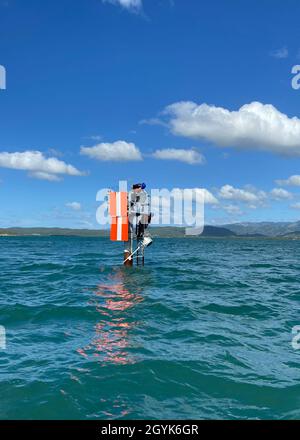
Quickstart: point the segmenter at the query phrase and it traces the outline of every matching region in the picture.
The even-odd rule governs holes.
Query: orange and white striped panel
[[[111,217],[127,217],[127,203],[128,193],[126,192],[110,192],[109,199],[109,212]]]
[[[113,241],[128,241],[128,218],[126,217],[113,217],[112,219],[110,235],[110,239]]]
[[[127,192],[110,192],[109,197],[109,211],[111,218],[111,230],[110,237],[112,241],[128,241],[128,224],[127,201],[128,196]]]

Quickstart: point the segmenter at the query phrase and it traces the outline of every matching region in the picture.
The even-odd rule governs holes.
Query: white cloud
[[[203,189],[204,193],[204,201],[206,204],[217,205],[219,202],[217,198],[209,191],[207,189]]]
[[[178,102],[167,107],[163,113],[169,117],[170,128],[174,134],[190,138],[200,139],[208,141],[222,147],[236,147],[242,149],[249,149],[267,151],[290,155],[300,155],[300,119],[296,117],[290,118],[270,104],[265,105],[259,102],[254,102],[245,105],[236,111],[231,111],[223,108],[205,104],[198,105],[193,102]]]
[[[271,56],[278,59],[284,59],[288,57],[289,53],[287,47],[284,47],[280,48],[271,52],[270,53]]]
[[[156,126],[160,126],[167,127],[168,129],[168,124],[162,120],[158,118],[151,118],[147,119],[144,119],[139,122],[139,124],[143,125]]]
[[[284,189],[280,188],[274,188],[270,193],[271,197],[276,200],[285,200],[292,199],[293,197],[293,195],[291,193]]]
[[[189,189],[185,189],[184,192],[184,199],[188,201],[196,200],[195,199],[198,195],[204,198],[204,203],[207,204],[213,205],[217,205],[219,202],[215,196],[208,190],[205,188],[193,188]],[[174,199],[181,198],[182,200],[183,196],[183,190],[179,188],[174,188],[172,191],[172,195]]]
[[[70,203],[66,203],[66,207],[71,209],[75,211],[80,211],[82,208],[80,203],[78,202],[68,202]]]
[[[291,205],[291,208],[296,209],[300,209],[300,203],[298,202],[296,203]]]
[[[102,136],[100,135],[90,135],[92,136],[88,136],[85,138],[95,141],[100,141],[102,140]]]
[[[243,213],[239,207],[235,205],[230,204],[228,205],[224,205],[223,208],[228,214],[235,215],[242,215]]]
[[[196,202],[204,200],[205,204],[213,205],[217,205],[219,202],[215,196],[211,192],[204,188],[192,188],[188,189],[174,188],[172,191],[164,193],[159,196],[156,195],[151,197],[151,207],[156,208],[160,206],[165,207],[171,207],[171,200],[179,200],[189,202]]]
[[[136,12],[140,11],[142,8],[142,0],[103,0],[104,3],[110,3],[116,5],[118,5],[126,9],[131,11]]]
[[[276,180],[276,183],[279,185],[296,186],[300,186],[300,175],[293,175],[288,178],[289,179],[281,180]]]
[[[249,203],[254,203],[263,201],[266,197],[266,193],[262,191],[257,191],[253,189],[245,189],[235,188],[232,186],[227,184],[227,185],[222,186],[219,191],[219,197],[226,200],[232,200],[244,202]]]
[[[56,149],[52,148],[51,147],[48,151],[48,154],[54,156],[58,157],[62,157],[63,155],[64,154]]]
[[[188,150],[182,149],[167,148],[169,149],[165,149],[157,150],[153,153],[153,157],[157,159],[166,160],[174,160],[183,162],[189,164],[204,164],[205,160],[204,156],[197,151],[192,149]]]
[[[45,172],[39,171],[37,172],[33,172],[29,173],[29,177],[30,177],[42,180],[54,181],[57,182],[62,180],[60,177],[54,174],[47,173]]]
[[[112,143],[101,143],[96,145],[92,147],[81,147],[81,154],[89,157],[95,159],[102,161],[138,161],[142,160],[142,156],[140,150],[136,147],[134,143],[128,143],[128,142],[120,140]]]
[[[254,187],[250,185],[247,185],[243,188],[236,188],[231,185],[227,184],[219,188],[218,194],[220,199],[229,201],[241,202],[247,204],[247,208],[254,209],[267,205],[268,200],[273,200],[277,201],[290,200],[293,198],[293,194],[286,190],[282,188],[273,188],[270,192],[266,192],[262,190],[259,190]],[[238,212],[239,208],[233,204],[229,204],[221,207],[230,213]]]
[[[45,180],[54,181],[58,181],[62,175],[81,176],[85,174],[77,169],[73,166],[62,161],[54,157],[47,158],[39,151],[26,151],[24,152],[16,152],[12,153],[4,152],[0,152],[0,167],[18,170],[28,171],[30,177]]]

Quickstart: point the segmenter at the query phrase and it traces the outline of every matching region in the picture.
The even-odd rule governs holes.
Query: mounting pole
[[[128,222],[128,236],[129,240],[126,242],[124,242],[124,265],[128,267],[134,266],[133,265],[133,258],[128,258],[132,255],[133,251],[133,238],[132,227],[130,222]]]

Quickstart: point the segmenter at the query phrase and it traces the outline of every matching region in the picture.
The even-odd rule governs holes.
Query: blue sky
[[[300,91],[291,87],[291,68],[300,62],[299,0],[276,1],[270,0],[224,0],[201,2],[197,0],[71,0],[44,2],[33,0],[0,0],[0,64],[7,69],[7,90],[0,90],[0,226],[33,226],[98,227],[95,219],[97,190],[104,187],[115,187],[119,180],[146,181],[149,188],[206,188],[214,198],[206,203],[206,222],[214,224],[241,221],[283,220],[294,221],[300,218],[300,173]]]

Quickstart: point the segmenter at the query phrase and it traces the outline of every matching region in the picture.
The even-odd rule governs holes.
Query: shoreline
[[[181,239],[208,240],[212,239],[219,240],[239,240],[243,239],[252,240],[284,240],[295,241],[300,240],[300,236],[249,236],[245,235],[221,236],[184,236],[158,235],[152,234],[152,237],[156,239]],[[22,238],[26,237],[45,238],[57,237],[70,238],[93,238],[97,239],[101,238],[105,238],[109,239],[109,234],[105,235],[91,235],[69,234],[0,234],[0,238]]]

